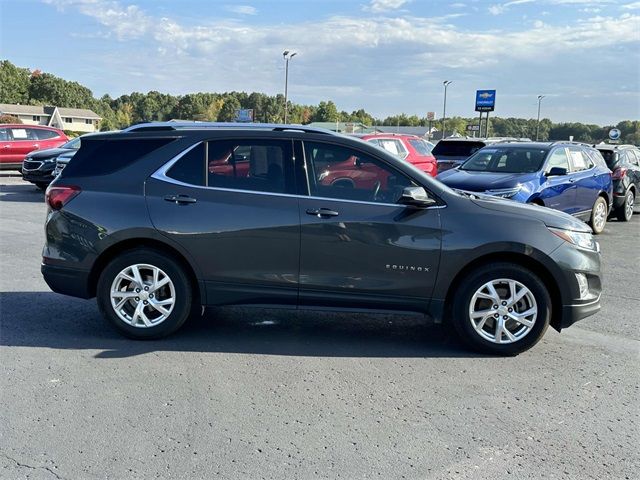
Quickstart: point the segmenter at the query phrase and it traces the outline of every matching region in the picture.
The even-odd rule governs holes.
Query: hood
[[[591,233],[592,229],[585,223],[564,212],[545,207],[534,205],[521,203],[488,195],[476,194],[470,200],[480,207],[492,210],[499,211],[521,216],[525,216],[539,220],[549,227],[553,227],[580,232],[586,232]]]
[[[49,148],[51,149],[46,149],[34,151],[29,153],[26,158],[30,159],[39,160],[43,160],[51,158],[54,158],[63,153],[66,153],[74,150],[70,149],[56,148]]]
[[[513,188],[517,185],[531,181],[537,174],[533,173],[504,173],[468,171],[456,169],[446,171],[437,176],[437,179],[441,181],[450,187],[463,190],[482,192],[489,190]]]

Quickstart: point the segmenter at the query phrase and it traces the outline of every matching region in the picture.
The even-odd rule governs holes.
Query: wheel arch
[[[159,251],[174,258],[184,269],[192,285],[195,298],[194,300],[202,304],[206,304],[206,292],[203,283],[199,282],[194,268],[184,255],[175,248],[166,243],[156,239],[146,238],[132,238],[117,242],[104,250],[95,260],[89,274],[88,281],[88,291],[92,297],[96,295],[97,284],[100,274],[111,260],[121,253],[139,248],[147,248]]]
[[[498,262],[505,263],[512,263],[530,270],[541,279],[548,291],[552,302],[552,313],[551,326],[559,331],[561,327],[562,315],[562,295],[554,276],[550,270],[540,261],[528,255],[516,252],[497,252],[483,255],[474,259],[463,267],[456,275],[448,288],[444,306],[445,318],[451,318],[454,297],[463,279],[469,275],[472,271],[486,265]]]

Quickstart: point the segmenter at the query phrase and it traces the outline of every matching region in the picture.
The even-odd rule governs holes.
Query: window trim
[[[228,188],[189,184],[172,178],[167,175],[168,170],[172,167],[185,155],[202,143],[207,143],[207,139],[195,143],[176,155],[151,174],[149,178],[176,185],[190,188],[237,193],[272,196],[301,199],[321,200],[390,207],[406,209],[407,208],[414,208],[410,205],[406,205],[397,203],[392,204],[388,203],[363,201],[355,200],[330,198],[310,195],[308,190],[306,195],[299,194],[268,192],[254,190],[232,189]],[[446,208],[447,205],[423,185],[418,182],[428,193],[436,198],[441,204],[421,208],[421,210],[438,209]],[[298,143],[303,150],[304,156],[304,141],[296,139],[285,139],[293,141],[294,154],[295,156],[295,144]],[[378,160],[395,169],[395,168],[377,157],[373,157]],[[399,172],[415,181],[415,179],[403,172]],[[303,166],[307,165],[303,158]],[[364,154],[370,155],[364,151]],[[294,157],[294,164],[296,160]]]

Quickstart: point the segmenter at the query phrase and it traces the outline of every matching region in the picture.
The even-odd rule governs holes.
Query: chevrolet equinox
[[[139,124],[121,132],[88,137],[74,158],[47,190],[46,243],[43,250],[42,273],[52,291],[83,298],[96,297],[101,314],[121,333],[135,339],[159,338],[172,333],[205,305],[286,306],[303,309],[335,309],[370,312],[389,311],[419,312],[437,323],[450,322],[463,340],[473,348],[489,353],[513,356],[535,345],[550,324],[558,331],[600,310],[600,252],[588,226],[568,215],[547,208],[520,204],[509,200],[452,190],[413,166],[368,143],[320,129],[292,125],[169,123]]]

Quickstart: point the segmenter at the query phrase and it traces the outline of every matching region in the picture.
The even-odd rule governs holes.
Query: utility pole
[[[444,94],[443,115],[443,122],[442,135],[442,139],[446,138],[445,137],[446,129],[446,109],[447,91],[447,87],[453,82],[451,81],[446,80],[443,82],[444,90]]]
[[[285,61],[285,77],[284,100],[284,124],[287,124],[288,116],[288,72],[290,58],[291,59],[298,53],[287,50],[283,51],[283,57]]]
[[[537,116],[536,133],[536,137],[535,140],[538,141],[539,139],[539,128],[540,120],[541,100],[546,97],[543,95],[538,95],[537,97],[538,101]]]

